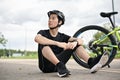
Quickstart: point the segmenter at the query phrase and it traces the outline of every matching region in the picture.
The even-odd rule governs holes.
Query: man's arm
[[[40,34],[37,34],[34,40],[35,40],[35,42],[39,43],[37,44],[48,45],[55,45],[64,49],[68,49],[68,44],[64,42],[60,42],[49,39],[45,37]]]
[[[35,36],[35,40],[34,38],[35,42],[36,42],[43,45],[56,45],[57,44],[56,41],[51,40],[45,37],[40,34],[38,34]]]

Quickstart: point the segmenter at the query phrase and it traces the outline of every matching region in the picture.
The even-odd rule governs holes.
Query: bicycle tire
[[[94,25],[88,25],[90,26],[86,26],[78,30],[73,36],[74,37],[80,38],[78,37],[80,36],[84,33],[90,30],[96,30],[105,34],[105,35],[109,33],[110,32],[106,29],[100,26]],[[82,59],[78,57],[76,53],[74,52],[72,56],[73,56],[74,60],[80,65],[85,68],[89,68],[88,64],[82,60]],[[106,67],[104,66],[109,65],[114,58],[117,52],[117,48],[113,47],[112,48],[109,52],[110,52],[109,57],[109,59],[106,64],[101,67]],[[116,45],[116,41],[113,35],[109,35],[108,38],[110,42],[112,45]],[[84,49],[91,51],[88,49],[86,49],[87,47]],[[90,34],[85,34],[88,35]],[[82,37],[83,39],[83,36]],[[90,37],[90,36],[89,35],[89,37]],[[85,41],[84,40],[84,42],[85,42]],[[84,45],[84,44],[83,43],[83,45]]]

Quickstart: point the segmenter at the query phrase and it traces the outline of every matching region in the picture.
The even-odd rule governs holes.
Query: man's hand
[[[80,38],[76,38],[72,37],[68,40],[71,42],[77,42],[77,44],[82,46],[83,44],[83,40]]]
[[[57,42],[57,46],[63,48],[65,50],[69,49],[73,49],[77,46],[77,42],[67,42],[69,43],[61,42]]]
[[[68,42],[67,45],[67,49],[72,49],[72,50],[77,46],[77,42],[76,41],[74,42]]]
[[[63,48],[64,50],[68,49],[68,44],[64,42],[56,42],[56,45],[59,47]]]

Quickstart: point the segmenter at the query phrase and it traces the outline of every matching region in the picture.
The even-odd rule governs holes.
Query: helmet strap
[[[52,30],[57,28],[60,27],[59,23],[56,27],[50,28]]]

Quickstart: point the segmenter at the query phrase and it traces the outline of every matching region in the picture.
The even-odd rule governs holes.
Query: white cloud
[[[100,17],[99,14],[100,12],[105,11],[112,11],[112,4],[110,0],[103,0],[105,1],[100,0],[94,1],[96,0],[56,0],[58,1],[50,0],[0,0],[0,32],[2,32],[8,40],[8,42],[7,47],[15,49],[25,49],[25,40],[28,40],[27,41],[27,49],[30,50],[36,50],[37,48],[37,46],[35,42],[34,41],[34,37],[39,30],[42,29],[47,29],[47,20],[48,22],[47,12],[50,10],[57,9],[61,11],[65,14],[66,18],[66,20],[65,25],[60,28],[60,31],[68,34],[72,36],[78,29],[84,26],[91,24],[100,24],[107,20]],[[120,1],[118,0],[114,0],[115,4],[115,9],[116,11],[120,11],[119,6]],[[117,16],[116,14],[116,23],[120,23],[119,17],[120,17],[119,13]],[[25,39],[25,34],[27,38],[28,39]],[[24,32],[27,31],[26,33]]]

